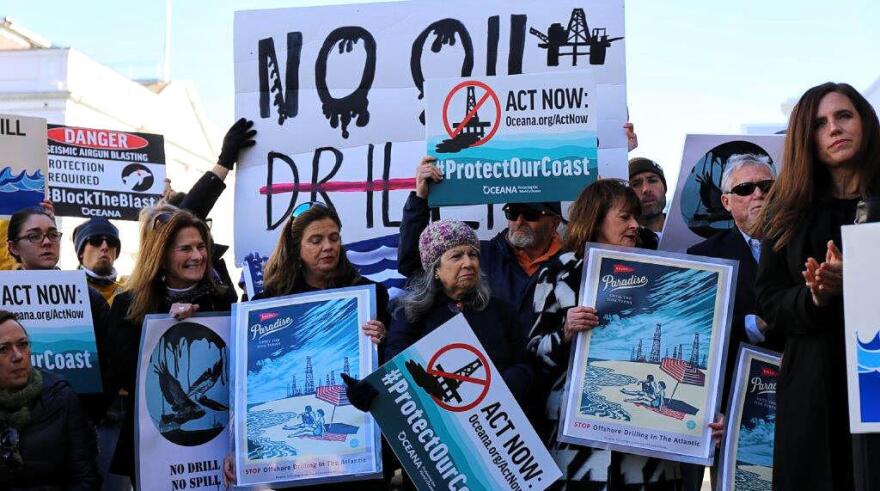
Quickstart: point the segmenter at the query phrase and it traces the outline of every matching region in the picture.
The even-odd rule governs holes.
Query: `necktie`
[[[761,242],[757,239],[749,239],[749,244],[752,256],[753,256],[756,262],[760,263],[761,247]]]

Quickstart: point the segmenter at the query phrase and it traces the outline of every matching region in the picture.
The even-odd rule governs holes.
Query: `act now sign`
[[[408,475],[419,490],[452,489],[500,489],[541,491],[560,478],[561,473],[509,390],[498,371],[463,316],[459,314],[393,358],[364,379],[379,392],[371,407],[371,412]]]
[[[48,170],[49,198],[54,202],[57,216],[102,217],[125,220],[137,220],[140,209],[155,205],[164,190],[165,168],[164,141],[161,135],[115,131],[109,130],[48,125]]]

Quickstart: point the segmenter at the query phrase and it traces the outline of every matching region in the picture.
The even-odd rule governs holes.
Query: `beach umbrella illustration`
[[[331,404],[333,407],[331,414],[330,426],[333,422],[336,408],[340,406],[350,405],[351,404],[347,398],[345,385],[327,385],[325,386],[321,386],[316,389],[315,397],[320,400]]]
[[[676,391],[680,383],[702,386],[705,384],[705,374],[688,362],[678,359],[666,358],[661,361],[660,369],[664,372],[672,377],[676,382],[672,392],[668,399],[673,399]]]

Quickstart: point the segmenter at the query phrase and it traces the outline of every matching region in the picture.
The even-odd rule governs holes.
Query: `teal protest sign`
[[[573,200],[583,188],[598,178],[598,161],[597,113],[595,108],[596,86],[591,76],[580,73],[546,73],[541,74],[473,79],[441,79],[426,81],[426,133],[427,153],[437,158],[437,164],[445,179],[432,187],[429,196],[430,206]]]
[[[463,316],[459,314],[389,361],[365,379],[380,392],[371,406],[371,412],[393,450],[419,490],[447,489],[482,489],[543,490],[559,478],[561,474]]]

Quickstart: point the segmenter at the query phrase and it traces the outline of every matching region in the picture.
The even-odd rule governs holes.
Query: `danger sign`
[[[467,146],[472,147],[484,144],[494,136],[498,129],[501,118],[501,109],[500,102],[495,92],[486,84],[480,81],[471,80],[459,83],[450,90],[443,104],[443,122],[445,130],[449,137],[453,139],[470,139]],[[462,90],[465,94],[464,104],[455,106],[450,108],[451,103]],[[479,113],[482,109],[484,115],[488,113],[494,114],[494,120],[481,120]],[[491,101],[495,108],[486,107],[486,103]],[[460,96],[457,101],[462,102]]]
[[[455,412],[461,412],[469,410],[478,405],[485,397],[489,390],[491,383],[491,372],[489,363],[484,353],[472,346],[464,343],[454,343],[441,348],[433,355],[428,364],[427,373],[437,378],[443,390],[442,397],[433,396],[436,403],[445,409]]]

